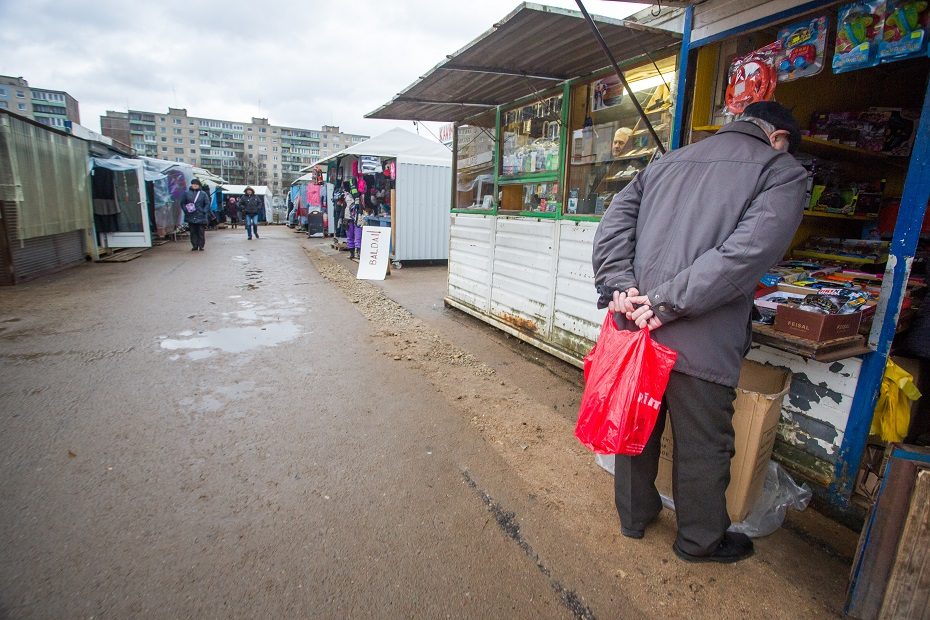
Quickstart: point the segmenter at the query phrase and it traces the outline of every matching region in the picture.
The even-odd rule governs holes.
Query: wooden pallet
[[[101,257],[94,262],[117,262],[119,263],[132,261],[140,256],[144,252],[150,248],[126,248],[116,250],[111,254]]]

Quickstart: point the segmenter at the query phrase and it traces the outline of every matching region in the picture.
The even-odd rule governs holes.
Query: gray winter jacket
[[[603,299],[613,291],[637,287],[642,295],[648,294],[653,310],[664,325],[653,333],[654,339],[678,351],[677,371],[722,385],[737,386],[742,361],[751,343],[751,312],[755,287],[762,274],[783,257],[802,218],[807,173],[792,155],[773,150],[763,130],[748,121],[736,121],[722,128],[715,136],[668,153],[647,167],[613,199],[600,224],[594,240],[593,263],[595,282]],[[622,317],[621,327],[636,329]]]

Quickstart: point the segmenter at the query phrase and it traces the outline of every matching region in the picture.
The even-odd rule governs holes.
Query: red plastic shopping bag
[[[621,330],[616,325],[612,313],[608,312],[596,344],[584,359],[585,386],[575,433],[580,442],[598,454],[637,455],[641,453],[655,426],[668,379],[677,358],[676,352],[652,340],[648,328],[634,331]]]

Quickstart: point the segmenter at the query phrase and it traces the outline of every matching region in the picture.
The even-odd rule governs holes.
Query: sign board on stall
[[[362,241],[359,258],[359,268],[357,274],[357,279],[374,280],[385,280],[389,259],[391,239],[391,227],[364,226],[363,228]]]

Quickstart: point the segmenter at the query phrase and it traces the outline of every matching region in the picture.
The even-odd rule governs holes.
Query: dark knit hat
[[[197,178],[193,178],[190,184],[192,185],[196,184],[197,185],[202,185],[201,181],[198,179]]]
[[[745,109],[742,116],[758,118],[769,123],[779,130],[789,131],[789,152],[794,154],[800,146],[801,136],[799,125],[788,108],[774,101],[764,101],[750,104]]]

